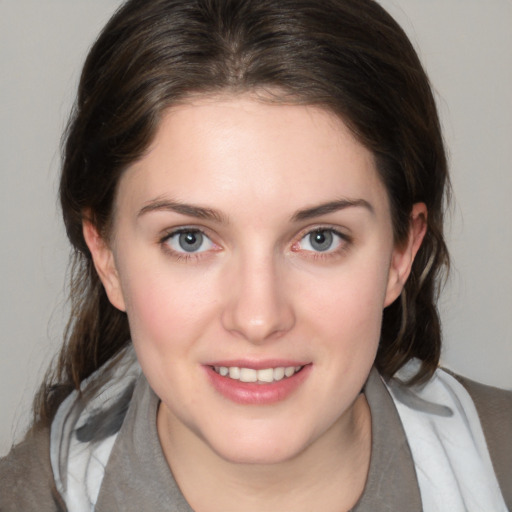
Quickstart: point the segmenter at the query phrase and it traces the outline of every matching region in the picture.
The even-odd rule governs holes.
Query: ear
[[[118,274],[113,253],[108,243],[98,232],[96,227],[91,221],[84,218],[82,224],[83,235],[86,243],[92,256],[95,268],[112,305],[122,311],[126,311],[125,304]]]
[[[405,284],[410,274],[414,259],[420,247],[426,232],[427,226],[427,206],[423,203],[414,203],[410,217],[409,232],[408,237],[405,243],[394,249],[390,266],[387,290],[384,307],[390,305],[400,295]]]

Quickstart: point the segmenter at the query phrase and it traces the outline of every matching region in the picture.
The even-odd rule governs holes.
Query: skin
[[[111,303],[128,314],[134,347],[148,381],[161,400],[157,423],[162,448],[176,479],[192,507],[198,511],[237,510],[345,510],[353,506],[362,493],[369,465],[371,442],[371,414],[361,391],[376,356],[383,309],[399,296],[425,231],[426,207],[417,203],[411,213],[410,237],[406,243],[395,248],[388,198],[371,154],[337,117],[319,108],[301,105],[275,105],[247,96],[196,97],[167,111],[149,151],[126,171],[120,181],[115,206],[113,237],[103,241],[91,223],[84,221],[84,234]],[[259,361],[277,358],[307,363],[307,376],[292,394],[272,404],[240,404],[226,398],[211,385],[204,368],[209,362],[236,359]],[[198,251],[189,254],[181,248],[175,229],[202,230],[206,238]],[[328,250],[318,251],[309,234],[316,229],[334,236]],[[198,206],[213,214],[206,218],[182,204]],[[338,202],[333,211],[312,211],[316,206]]]

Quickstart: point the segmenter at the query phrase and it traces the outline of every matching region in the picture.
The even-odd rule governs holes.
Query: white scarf
[[[445,511],[450,512],[508,512],[494,471],[477,411],[471,397],[465,389],[453,376],[442,370],[438,370],[425,386],[408,388],[401,384],[414,374],[419,361],[412,361],[399,371],[389,383],[388,388],[393,398],[406,434],[413,458],[420,490],[423,508],[427,512]]]
[[[494,472],[476,409],[468,393],[454,377],[439,369],[425,386],[409,388],[401,384],[417,369],[418,361],[411,361],[387,385],[400,416],[413,456],[424,512],[508,512]],[[51,427],[51,462],[57,488],[70,512],[94,512],[107,463],[118,432],[97,441],[78,440],[77,432],[84,431],[92,420],[111,408],[132,388],[141,371],[130,345],[116,365],[104,386],[99,388],[84,406],[75,390],[61,405]],[[83,383],[82,390],[99,377],[104,370],[101,368]]]
[[[107,463],[118,433],[118,431],[99,440],[81,441],[79,433],[84,431],[91,420],[106,411],[112,410],[128,390],[132,389],[141,372],[131,343],[124,351],[114,368],[110,371],[105,384],[94,392],[85,405],[75,390],[61,404],[51,426],[50,449],[50,456],[56,487],[70,512],[93,512],[96,503]],[[81,384],[81,390],[87,390],[89,384],[101,378],[106,371],[102,366]]]

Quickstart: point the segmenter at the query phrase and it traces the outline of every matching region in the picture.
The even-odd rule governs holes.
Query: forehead
[[[165,112],[150,148],[142,158],[130,167],[122,178],[118,192],[118,201],[140,203],[163,195],[177,200],[202,204],[212,204],[217,208],[238,210],[242,202],[246,208],[253,205],[272,208],[278,204],[284,208],[288,202],[291,209],[334,199],[359,197],[371,202],[380,202],[385,192],[377,173],[372,153],[357,141],[345,124],[335,115],[321,108],[312,106],[270,103],[249,95],[239,96],[199,97],[173,107]]]

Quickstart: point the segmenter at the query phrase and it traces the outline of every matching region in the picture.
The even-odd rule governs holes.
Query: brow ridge
[[[184,215],[201,219],[212,220],[220,223],[227,222],[225,215],[218,211],[210,208],[198,206],[167,199],[157,198],[145,204],[138,214],[139,217],[150,212],[159,211],[169,211]],[[374,215],[374,208],[369,202],[363,199],[343,199],[331,201],[309,208],[303,209],[294,213],[292,217],[292,221],[296,222],[310,219],[352,207],[363,207]]]
[[[349,199],[345,198],[343,199],[327,202],[313,207],[300,210],[295,213],[292,217],[292,221],[299,221],[306,220],[324,215],[348,208],[355,207],[363,207],[373,214],[375,213],[373,206],[367,201],[363,199]]]
[[[150,201],[142,207],[137,216],[139,217],[150,212],[161,211],[168,211],[196,218],[215,221],[220,223],[228,221],[222,213],[210,208],[184,203],[178,201],[160,198],[155,199]]]

